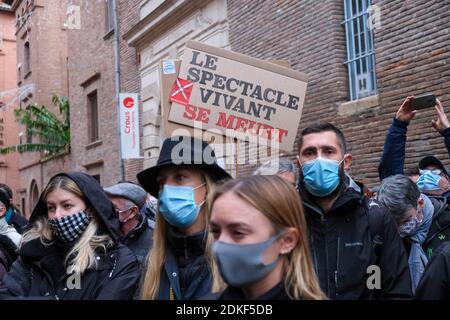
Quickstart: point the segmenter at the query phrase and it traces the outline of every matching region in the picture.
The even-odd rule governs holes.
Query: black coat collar
[[[290,299],[286,292],[285,287],[283,282],[277,283],[277,285],[261,296],[251,300],[290,300]],[[227,287],[221,295],[219,300],[247,300],[245,297],[241,288]]]
[[[204,255],[206,242],[206,232],[201,232],[191,235],[186,235],[182,233],[173,227],[169,227],[167,239],[170,246],[173,250],[176,256],[181,257],[187,260],[190,260]]]

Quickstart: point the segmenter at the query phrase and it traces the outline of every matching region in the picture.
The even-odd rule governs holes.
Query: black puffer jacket
[[[205,255],[206,233],[202,232],[187,236],[176,230],[175,228],[169,227],[166,251],[166,258],[161,276],[161,279],[158,296],[158,300],[193,300],[202,298],[210,292],[212,283],[212,278],[207,260]]]
[[[112,204],[97,181],[89,175],[81,173],[64,174],[69,176],[79,187],[83,192],[87,201],[87,206],[96,210],[99,223],[99,234],[110,234],[116,244],[105,252],[101,251],[95,253],[97,265],[87,269],[79,279],[66,274],[66,267],[64,263],[65,256],[74,244],[66,245],[55,242],[45,246],[37,238],[22,245],[19,259],[13,264],[12,269],[5,277],[0,287],[0,299],[131,299],[136,291],[140,276],[139,264],[134,255],[129,249],[119,243],[119,222]],[[29,222],[34,223],[40,216],[47,216],[47,211],[45,203],[41,197],[33,212]]]
[[[17,258],[18,257],[16,245],[13,242],[8,236],[0,234],[0,282],[8,271],[9,272],[12,264]]]
[[[281,282],[267,292],[262,295],[251,300],[290,300],[290,299],[286,292],[285,287],[283,282]],[[245,298],[244,294],[241,288],[227,287],[219,296],[216,300],[250,300]]]
[[[135,255],[139,262],[139,263],[144,264],[149,251],[151,249],[153,241],[153,229],[149,226],[149,222],[147,217],[140,213],[140,221],[138,225],[131,231],[127,235],[122,237],[121,242],[131,250]]]
[[[433,257],[429,262],[421,279],[415,293],[415,299],[428,300],[450,300],[450,241],[440,245],[433,255]]]
[[[304,189],[302,193],[310,237],[310,245],[316,272],[318,276],[321,288],[330,299],[375,299],[410,298],[412,294],[410,275],[405,251],[394,221],[392,217],[385,208],[377,204],[379,212],[382,218],[382,226],[384,230],[384,241],[378,252],[374,249],[369,224],[368,214],[362,193],[352,188],[346,188],[334,203],[330,211],[325,213],[309,199]],[[369,289],[367,285],[368,277],[375,273],[366,270],[371,265],[379,266],[381,274],[381,290]]]
[[[429,197],[434,207],[433,221],[428,232],[426,240],[423,244],[423,248],[426,253],[429,259],[432,257],[433,253],[441,244],[445,242],[450,241],[450,207],[448,203],[446,198],[442,197]]]

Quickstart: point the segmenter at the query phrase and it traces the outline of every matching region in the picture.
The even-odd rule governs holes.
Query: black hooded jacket
[[[13,242],[8,236],[0,234],[0,281],[2,280],[4,276],[10,269],[12,264],[17,258],[17,248],[15,244]]]
[[[83,193],[87,202],[87,207],[94,209],[99,225],[98,234],[109,234],[115,242],[114,246],[107,248],[107,252],[101,251],[95,252],[96,265],[87,269],[78,280],[75,276],[66,274],[65,257],[75,243],[65,244],[55,241],[50,244],[45,245],[38,239],[32,240],[23,244],[19,254],[19,258],[12,266],[11,270],[4,278],[0,288],[0,299],[131,299],[137,289],[140,276],[139,264],[134,255],[129,249],[119,243],[119,222],[111,202],[98,182],[92,177],[86,174],[75,172],[77,173],[59,174],[68,176],[76,183]],[[41,196],[30,218],[30,224],[34,223],[38,218],[47,217],[47,208],[44,200]]]
[[[364,202],[364,195],[353,188],[344,186],[340,196],[334,203],[330,211],[326,213],[317,205],[308,199],[308,194],[302,189],[306,219],[309,231],[311,251],[316,272],[318,276],[321,288],[330,299],[381,299],[410,298],[412,294],[410,275],[405,251],[394,221],[388,211],[378,203],[374,202],[382,221],[382,227],[384,231],[383,244],[375,251],[369,227],[368,209]],[[370,289],[367,283],[376,283],[369,279],[377,271],[367,270],[370,265],[378,266],[380,270],[381,289],[374,288]]]

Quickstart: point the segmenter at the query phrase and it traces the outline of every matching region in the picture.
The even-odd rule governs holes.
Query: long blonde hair
[[[96,235],[99,226],[95,217],[92,217],[88,226],[79,239],[67,255],[65,259],[66,269],[67,274],[75,273],[81,275],[89,268],[97,266],[97,261],[95,258],[95,252],[100,249],[104,251],[109,247],[114,245],[113,238],[109,235]],[[42,244],[49,245],[55,240],[52,232],[47,222],[49,217],[44,215],[36,220],[33,227],[23,235],[23,244],[32,240],[39,238]],[[81,198],[86,203],[85,197],[76,183],[67,176],[58,176],[51,180],[41,195],[41,199],[45,200],[50,193],[57,189],[62,189],[71,193]]]
[[[313,265],[309,245],[307,227],[302,203],[299,195],[293,186],[278,176],[268,176],[260,175],[241,179],[233,180],[218,188],[212,199],[214,205],[214,201],[227,192],[232,192],[255,208],[267,217],[271,222],[276,232],[279,232],[287,228],[292,227],[296,228],[299,233],[299,240],[296,246],[290,253],[286,254],[286,258],[284,266],[284,280],[286,292],[291,299],[298,299],[317,300],[326,298],[320,287]],[[225,285],[221,277],[215,260],[211,251],[213,241],[213,237],[210,233],[208,236],[208,258],[213,277],[213,293],[224,289]]]
[[[161,280],[161,276],[166,258],[166,245],[168,229],[168,225],[164,218],[160,216],[158,208],[156,223],[153,236],[153,246],[147,257],[146,266],[147,266],[142,286],[141,295],[141,299],[148,300],[153,300],[157,299]],[[214,191],[214,182],[207,174],[202,172],[202,175],[206,184],[206,199],[203,207],[205,218],[205,228],[207,228],[207,223],[206,218],[209,214],[211,207],[211,196]]]

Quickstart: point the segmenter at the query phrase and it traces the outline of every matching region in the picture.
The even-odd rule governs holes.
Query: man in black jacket
[[[316,270],[322,290],[331,299],[377,299],[410,298],[412,294],[411,283],[406,254],[393,219],[384,207],[374,201],[369,202],[363,195],[363,187],[357,188],[348,184],[345,173],[351,167],[352,155],[346,152],[346,143],[343,133],[330,123],[318,123],[303,130],[299,142],[300,183],[299,188],[304,204],[310,237],[310,244]]]
[[[143,263],[152,245],[153,231],[146,216],[141,212],[147,200],[147,192],[138,185],[130,182],[120,182],[120,183],[104,189],[115,207],[119,219],[121,232],[121,242],[129,248],[136,256],[139,262]]]
[[[430,261],[427,266],[415,294],[415,299],[426,300],[450,300],[450,242],[446,242],[439,247]]]

